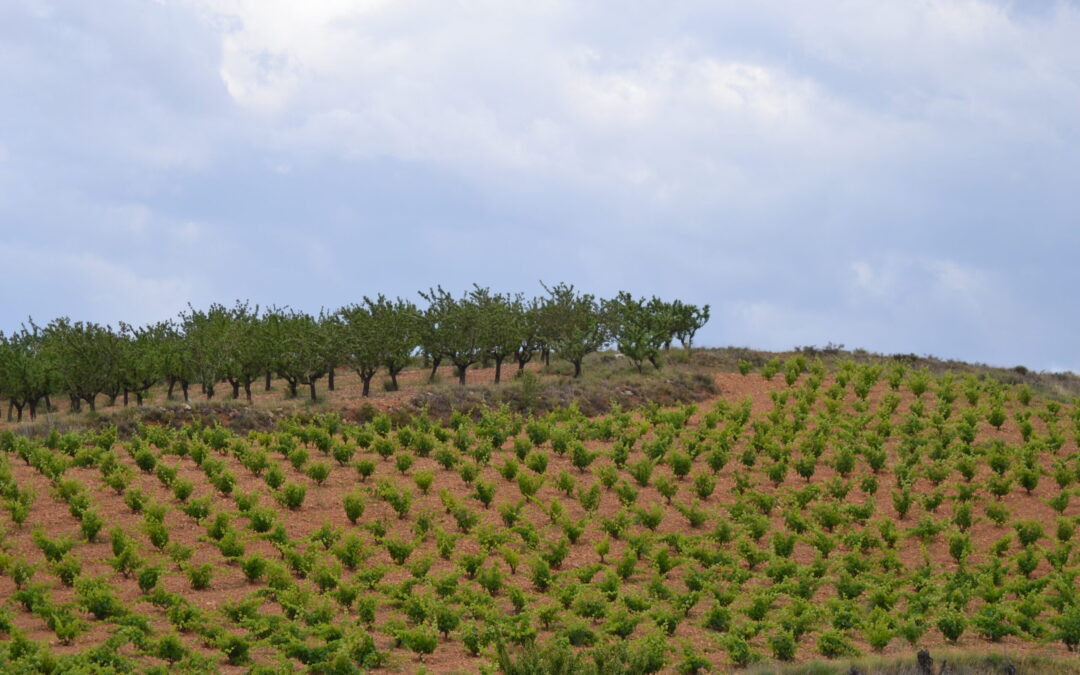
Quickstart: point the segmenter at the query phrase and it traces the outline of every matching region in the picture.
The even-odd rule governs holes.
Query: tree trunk
[[[264,391],[271,391],[271,371],[268,369],[265,373],[265,378]]]
[[[370,387],[370,382],[374,376],[374,372],[373,374],[367,375],[361,374],[362,384],[362,397],[369,397]]]
[[[240,393],[240,380],[229,380],[232,387],[232,398],[235,400],[239,399]]]
[[[81,411],[81,399],[75,395],[71,394],[69,397],[69,413],[77,413]]]
[[[251,380],[245,382],[244,386],[246,397],[246,399],[249,404],[253,402],[252,395]]]
[[[208,401],[212,399],[215,393],[215,387],[213,384],[209,385],[204,384],[203,386],[206,397]]]
[[[166,399],[169,401],[173,400],[173,393],[177,378],[170,376],[168,379],[168,384],[167,395]]]
[[[328,372],[328,391],[335,391],[335,368],[330,368]]]
[[[189,402],[189,383],[185,380],[180,380],[184,402]]]
[[[23,406],[21,405],[16,405],[17,415],[16,422],[21,423],[23,415]]]
[[[136,398],[138,408],[143,406],[143,392],[141,391],[137,391],[136,394]]]
[[[92,394],[84,399],[87,401],[90,412],[96,412],[96,395]]]
[[[128,407],[129,403],[129,390],[125,387],[123,394],[123,405],[124,407]]]
[[[456,365],[459,382],[459,385],[465,386],[466,382],[466,372],[468,365]]]
[[[437,371],[441,361],[441,357],[432,357],[432,369],[429,378],[429,383],[433,383],[436,377]]]
[[[574,377],[576,378],[580,377],[582,370],[582,362],[580,359],[573,362],[575,368]]]
[[[533,354],[529,353],[525,355],[520,355],[516,357],[518,365],[518,371],[519,373],[524,371],[528,362],[532,360],[532,355]]]
[[[28,401],[29,414],[30,420],[33,421],[36,419],[36,414],[37,402],[33,400]]]
[[[542,349],[542,358],[546,366],[550,366],[550,360],[551,350],[547,346]]]
[[[311,379],[308,384],[310,388],[310,398],[312,402],[316,402],[317,398],[315,384],[315,379]]]
[[[495,357],[495,372],[494,383],[499,385],[501,377],[501,370],[503,361],[505,357]]]
[[[661,368],[661,367],[659,362],[655,355],[650,355],[648,358],[650,362],[654,367],[658,372]]]
[[[46,408],[46,412],[51,412],[53,409],[51,402],[50,394],[44,394],[44,400]]]
[[[297,397],[298,393],[297,389],[299,384],[295,378],[286,378],[288,387],[289,394],[289,398],[293,398]]]
[[[391,379],[390,391],[397,391],[399,386],[397,380],[397,371],[390,370],[389,374]]]

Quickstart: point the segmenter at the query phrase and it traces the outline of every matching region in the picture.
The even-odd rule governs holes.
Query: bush
[[[298,510],[302,505],[306,496],[306,486],[296,483],[291,482],[284,485],[277,494],[278,501],[291,510]]]
[[[781,629],[769,636],[767,641],[769,647],[773,654],[774,658],[781,661],[789,661],[793,659],[795,655],[797,645],[795,639],[789,631]]]
[[[209,588],[211,584],[213,572],[213,566],[209,563],[205,563],[198,565],[192,565],[188,566],[185,572],[193,589],[198,590],[203,590]]]
[[[938,618],[936,625],[938,629],[947,640],[952,643],[956,643],[959,639],[965,630],[967,623],[963,615],[954,610],[948,610]]]
[[[250,658],[249,656],[250,646],[246,638],[236,635],[228,634],[223,637],[219,643],[219,649],[225,654],[230,665],[240,665],[248,662]]]
[[[728,634],[723,641],[723,645],[733,663],[738,666],[744,667],[756,661],[758,657],[752,650],[748,642],[741,636],[734,634]]]
[[[838,658],[844,656],[855,656],[859,653],[852,642],[840,631],[834,629],[830,629],[822,632],[819,636],[817,643],[817,648],[820,653],[827,658]]]
[[[346,495],[343,499],[344,510],[347,517],[351,523],[356,524],[357,520],[362,517],[366,507],[366,503],[361,493],[357,492],[353,492]]]
[[[329,476],[331,471],[330,467],[327,463],[321,462],[317,462],[311,464],[306,471],[306,475],[313,480],[319,485],[323,485]]]

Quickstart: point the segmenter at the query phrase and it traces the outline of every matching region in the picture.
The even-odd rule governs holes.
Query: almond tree
[[[229,312],[224,306],[215,303],[205,312],[192,308],[189,304],[189,311],[180,315],[184,330],[185,344],[188,350],[193,381],[199,383],[208,400],[213,398],[217,384],[225,379],[229,371],[230,350],[229,345]]]
[[[429,361],[432,367],[429,377],[429,382],[434,382],[438,369],[446,352],[446,341],[447,333],[442,329],[447,313],[453,305],[454,301],[451,295],[440,287],[431,290],[426,294],[420,291],[419,295],[428,302],[428,307],[421,313],[422,320],[419,327],[418,342],[425,359]]]
[[[492,359],[495,363],[494,383],[498,384],[501,379],[502,364],[507,358],[515,355],[522,343],[523,325],[523,314],[520,296],[514,297],[508,295],[492,294],[489,289],[474,285],[474,289],[468,295],[469,301],[475,304],[479,316],[480,346],[482,354]]]
[[[581,376],[583,358],[604,346],[609,340],[609,332],[602,315],[601,308],[594,295],[577,293],[572,285],[560,283],[552,287],[543,286],[550,296],[543,303],[541,315],[550,346],[556,355],[574,364],[574,378]]]
[[[224,310],[226,314],[226,323],[224,327],[224,336],[226,347],[225,378],[231,385],[233,399],[238,399],[242,387],[249,404],[252,400],[251,384],[259,379],[267,370],[270,358],[270,347],[266,323],[260,318],[258,305],[253,308],[247,302],[239,302],[230,310]]]
[[[525,303],[519,295],[515,300],[518,305],[518,311],[520,315],[520,324],[519,341],[514,353],[514,357],[518,364],[518,372],[522,372],[538,351],[543,351],[545,343],[542,338],[543,329],[541,312],[542,308],[541,300],[536,297]]]
[[[50,322],[43,330],[44,343],[42,349],[54,366],[57,377],[58,388],[69,396],[73,413],[81,410],[81,405],[84,401],[92,412],[96,409],[96,397],[110,388],[115,378],[116,365],[113,361],[113,337],[109,329],[92,322],[72,321],[66,317],[60,317]]]
[[[604,302],[604,314],[619,351],[630,359],[641,373],[646,359],[659,370],[658,354],[661,348],[669,337],[665,310],[658,307],[656,302],[647,302],[643,299],[634,299],[628,292],[619,292],[615,298]]]
[[[419,343],[423,322],[421,313],[413,303],[399,298],[393,301],[380,294],[373,300],[365,296],[364,303],[378,328],[376,337],[383,365],[387,370],[391,379],[390,390],[394,391],[398,389],[397,375],[412,361],[413,355]]]
[[[128,324],[120,322],[120,334],[123,340],[124,360],[123,358],[124,406],[128,404],[128,393],[135,393],[137,405],[142,406],[145,395],[149,388],[163,379],[165,370],[163,346],[168,336],[166,324],[155,324],[142,328],[136,328]]]
[[[148,329],[156,334],[159,341],[159,351],[161,362],[162,374],[167,383],[167,400],[172,401],[175,387],[178,383],[181,388],[184,401],[189,401],[189,389],[190,383],[193,379],[193,370],[191,364],[191,352],[180,327],[173,321],[169,320],[152,325]]]
[[[318,379],[326,375],[329,369],[332,350],[330,346],[331,337],[326,327],[310,315],[290,310],[277,310],[273,322],[273,338],[276,348],[272,363],[274,371],[287,382],[290,397],[296,397],[299,384],[309,385],[311,400],[317,400],[315,385]]]
[[[687,350],[691,349],[694,336],[708,321],[710,317],[710,306],[706,304],[700,308],[694,305],[675,300],[672,304],[672,311],[674,315],[674,335]]]
[[[379,343],[379,326],[368,306],[354,304],[342,308],[337,312],[342,321],[345,359],[345,363],[357,373],[362,382],[362,396],[367,397],[370,391],[370,383],[383,361]]]
[[[30,420],[36,419],[38,405],[44,400],[48,406],[48,396],[53,383],[53,378],[48,362],[42,353],[42,339],[36,328],[31,331],[24,328],[7,338],[0,332],[0,396],[8,398],[8,418],[11,422],[13,408],[17,413],[17,421],[22,422],[24,408],[28,409]]]
[[[455,366],[459,384],[465,385],[467,368],[480,361],[485,352],[483,338],[483,316],[478,303],[469,293],[457,301],[440,286],[425,293],[421,292],[421,296],[429,302],[429,309],[434,308],[433,315],[438,317],[437,331],[439,335],[438,341],[442,356],[451,361]]]

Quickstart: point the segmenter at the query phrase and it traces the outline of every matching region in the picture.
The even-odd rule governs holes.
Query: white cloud
[[[345,290],[393,277],[410,290],[415,269],[436,283],[456,274],[501,287],[557,273],[599,285],[697,298],[718,308],[708,339],[763,344],[835,341],[911,351],[921,344],[975,345],[995,354],[1011,349],[1042,356],[1050,335],[1071,335],[1076,323],[1059,313],[1064,291],[1046,300],[1030,334],[1002,324],[1001,311],[1019,313],[1032,288],[1075,288],[1073,265],[1044,262],[1076,248],[1075,149],[1080,115],[1080,12],[1073,2],[1046,3],[1034,13],[1027,3],[980,0],[680,2],[663,5],[545,0],[525,4],[477,0],[449,3],[377,0],[192,0],[83,6],[24,1],[0,7],[0,93],[0,127],[13,134],[0,143],[0,221],[21,228],[9,239],[27,250],[52,251],[88,275],[136,285],[144,279],[166,305],[181,291],[215,299],[286,292],[294,303],[319,307],[329,286]],[[1054,358],[1065,363],[1071,346],[1062,338]],[[92,291],[65,277],[63,283],[89,298]],[[112,296],[142,312],[137,296]],[[310,273],[283,276],[298,263]],[[39,270],[34,292],[49,280]]]

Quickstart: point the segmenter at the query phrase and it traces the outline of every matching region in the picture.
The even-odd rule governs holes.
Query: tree
[[[450,360],[454,364],[460,385],[465,385],[467,368],[479,361],[484,354],[483,331],[483,321],[480,306],[472,295],[467,294],[457,301],[440,286],[425,293],[421,292],[421,296],[430,303],[429,309],[435,308],[433,314],[439,317],[438,328],[441,355]]]
[[[476,305],[480,323],[480,348],[483,354],[493,360],[496,366],[494,381],[497,385],[500,381],[502,365],[507,358],[516,354],[522,343],[522,337],[524,330],[524,314],[520,296],[513,297],[509,295],[492,294],[489,289],[474,285],[474,289],[469,294],[469,300]]]
[[[162,374],[167,382],[167,399],[172,401],[175,385],[180,384],[184,400],[189,401],[189,385],[193,378],[191,362],[191,353],[187,342],[178,325],[171,320],[152,325],[149,329],[157,335],[159,341],[158,346],[161,363]]]
[[[242,387],[249,403],[252,401],[251,385],[264,374],[268,367],[270,356],[270,347],[266,323],[260,318],[258,305],[253,308],[246,302],[237,301],[232,309],[221,308],[225,315],[225,323],[223,327],[226,353],[224,378],[232,385],[232,399],[238,399]]]
[[[318,379],[326,375],[329,369],[332,352],[330,345],[330,334],[325,325],[317,321],[310,315],[289,310],[277,310],[272,321],[274,345],[278,346],[273,361],[273,368],[288,384],[290,396],[296,397],[298,385],[302,384],[310,386],[310,394],[313,401],[317,400],[315,385]]]
[[[124,353],[122,377],[124,382],[125,406],[128,402],[128,392],[135,393],[137,405],[141,406],[147,390],[162,379],[165,372],[164,345],[169,336],[168,324],[160,323],[141,328],[136,328],[128,324],[120,322],[120,333],[124,341]]]
[[[710,306],[706,304],[700,308],[694,305],[685,303],[676,299],[671,306],[674,317],[674,335],[688,351],[692,348],[693,339],[697,331],[707,323],[710,317]]]
[[[543,328],[541,312],[542,308],[541,299],[533,298],[527,303],[523,301],[519,295],[515,300],[519,307],[521,325],[519,335],[519,341],[514,353],[515,359],[518,364],[518,371],[522,372],[537,352],[542,350],[544,346],[542,335]]]
[[[364,305],[350,305],[338,310],[344,328],[343,337],[345,348],[345,363],[355,371],[361,379],[363,388],[362,396],[369,396],[370,383],[382,363],[382,353],[380,349],[378,333],[379,327],[369,308]]]
[[[220,304],[213,304],[206,312],[196,310],[189,304],[189,312],[181,313],[181,321],[184,329],[185,343],[190,361],[192,379],[200,384],[208,400],[213,398],[217,384],[225,379],[229,371],[230,348],[228,343],[230,318],[228,310]]]
[[[422,315],[413,303],[399,298],[392,301],[380,294],[373,300],[365,296],[364,302],[376,325],[376,338],[383,365],[387,370],[391,380],[390,388],[393,392],[398,389],[397,375],[412,361],[413,354],[419,343],[419,338],[423,323]]]
[[[454,303],[452,296],[440,287],[436,290],[429,290],[428,294],[420,293],[421,297],[428,301],[428,306],[423,312],[418,334],[418,342],[425,359],[429,361],[432,367],[429,377],[429,382],[434,382],[438,369],[446,352],[446,339],[447,335],[443,328],[446,313]]]
[[[577,293],[572,285],[560,283],[552,287],[544,286],[549,296],[543,303],[541,314],[549,344],[556,354],[574,365],[574,377],[580,377],[584,358],[604,346],[609,341],[609,333],[602,316],[599,304],[593,295]]]
[[[96,410],[96,396],[110,389],[116,379],[115,346],[111,330],[95,323],[78,321],[73,322],[66,317],[60,317],[50,322],[43,330],[44,341],[42,348],[55,369],[59,389],[70,397],[72,411],[80,411],[82,401],[87,404],[91,411]]]
[[[12,409],[17,410],[17,421],[21,422],[24,408],[28,408],[30,419],[35,420],[39,403],[47,399],[54,380],[49,364],[42,352],[42,337],[37,329],[28,330],[24,327],[9,338],[0,333],[0,396],[8,398],[9,405],[8,416],[10,422]]]
[[[630,359],[642,373],[643,363],[647,360],[659,369],[657,358],[660,350],[669,336],[666,311],[657,307],[657,298],[647,303],[644,299],[636,300],[628,292],[619,292],[615,298],[604,302],[603,307],[604,314],[619,351]]]

